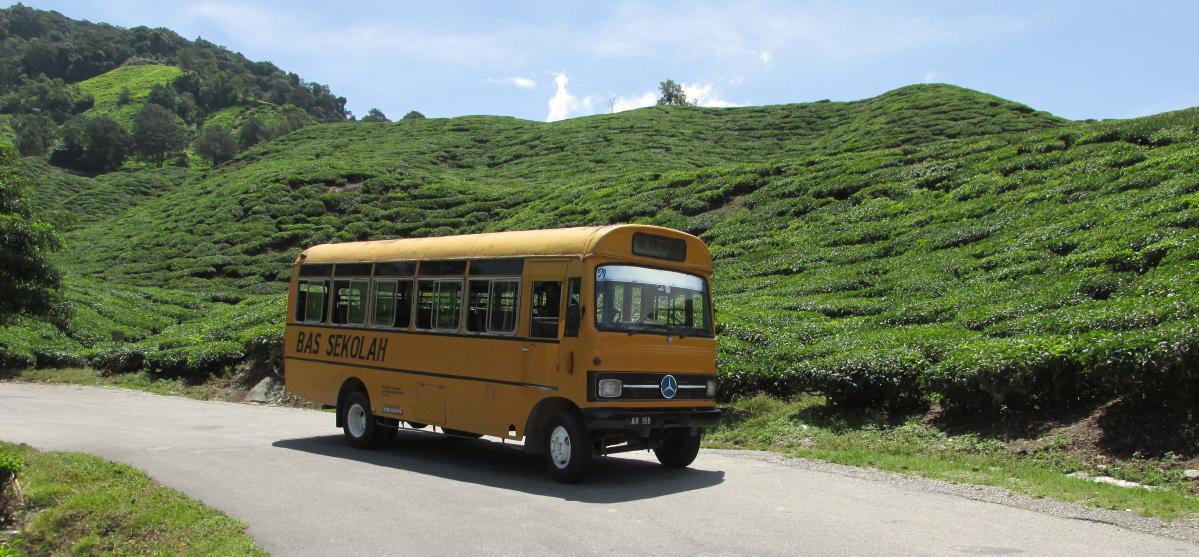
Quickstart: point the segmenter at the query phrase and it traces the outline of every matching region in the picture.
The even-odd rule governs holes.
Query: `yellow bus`
[[[337,409],[335,422],[351,445],[365,449],[390,444],[399,427],[440,428],[445,434],[475,437],[486,435],[524,441],[525,450],[543,455],[549,473],[564,483],[581,481],[593,456],[650,448],[665,467],[686,467],[695,459],[704,430],[718,424],[715,371],[716,351],[710,283],[713,263],[706,245],[694,236],[666,228],[638,225],[616,225],[317,245],[300,253],[292,269],[285,343],[285,381],[291,394]]]

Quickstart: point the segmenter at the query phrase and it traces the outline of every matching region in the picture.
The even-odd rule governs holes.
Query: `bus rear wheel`
[[[590,436],[578,416],[572,413],[562,413],[551,421],[545,429],[544,457],[547,469],[552,477],[562,483],[578,483],[584,478],[589,467],[593,454]]]
[[[377,424],[372,413],[368,396],[360,391],[355,391],[347,397],[342,407],[342,416],[343,432],[345,437],[353,447],[360,449],[367,449],[378,448],[394,437],[394,433]]]
[[[689,466],[697,457],[703,434],[697,433],[672,437],[665,439],[658,448],[653,449],[656,457],[662,465],[671,468],[683,468]]]

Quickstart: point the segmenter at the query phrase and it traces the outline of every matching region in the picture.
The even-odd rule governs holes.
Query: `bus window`
[[[564,336],[569,337],[577,337],[581,318],[582,307],[581,304],[581,279],[577,277],[573,277],[568,279],[568,288],[566,318]]]
[[[516,302],[519,289],[519,280],[499,280],[483,279],[470,281],[468,291],[467,321],[466,328],[469,332],[499,334],[511,334],[515,332],[517,319]]]
[[[421,280],[418,289],[417,328],[437,330],[457,330],[458,328],[462,296],[462,280]]]
[[[487,314],[490,298],[490,290],[491,280],[470,280],[468,288],[466,331],[479,333],[487,332]]]
[[[396,290],[396,314],[394,326],[398,328],[408,328],[411,322],[412,306],[412,295],[413,285],[411,280],[402,280],[398,282]]]
[[[529,336],[537,338],[556,338],[558,334],[559,312],[561,297],[561,283],[552,281],[534,281],[531,299],[530,315],[531,315]]]
[[[489,327],[490,332],[500,334],[511,334],[515,332],[517,321],[517,301],[519,297],[519,280],[496,280],[491,282],[491,297]]]
[[[439,281],[435,298],[435,328],[439,330],[458,330],[462,292],[462,281]]]
[[[434,295],[436,288],[436,282],[432,281],[420,280],[417,297],[417,320],[416,327],[419,329],[432,329],[432,324],[434,300]]]
[[[332,324],[347,324],[360,325],[365,322],[366,310],[366,300],[368,284],[367,280],[334,280],[334,307],[332,319]]]
[[[616,331],[684,335],[711,336],[711,326],[709,322],[707,286],[703,278],[683,273],[625,265],[603,265],[596,270],[596,326],[603,331]]]
[[[324,280],[300,280],[297,287],[296,322],[321,322],[325,321],[326,301],[326,295],[328,287],[328,282]]]
[[[374,304],[372,318],[373,325],[377,327],[390,327],[394,325],[396,309],[396,281],[392,280],[386,281],[374,281]]]

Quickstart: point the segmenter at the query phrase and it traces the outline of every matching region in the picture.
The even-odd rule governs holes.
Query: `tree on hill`
[[[151,103],[159,105],[173,112],[175,111],[178,101],[178,96],[175,91],[171,86],[163,84],[154,84],[151,88],[146,100],[147,103]]]
[[[205,128],[193,144],[194,151],[214,164],[219,164],[233,158],[237,151],[237,142],[234,138],[230,129],[224,125],[216,124]]]
[[[161,167],[166,159],[170,156],[181,152],[186,145],[186,137],[173,112],[157,104],[147,102],[135,118],[133,126],[133,143],[135,151],[144,158],[154,162]]]
[[[405,114],[402,118],[402,120],[424,119],[427,117],[418,111],[413,110]]]
[[[659,84],[660,95],[657,101],[657,105],[664,106],[691,106],[681,85],[676,83],[672,79],[668,79]]]
[[[391,122],[382,111],[377,108],[371,108],[368,112],[362,119],[363,122]]]
[[[17,137],[17,146],[21,154],[25,156],[44,155],[52,147],[57,135],[57,125],[52,119],[46,116],[37,114],[23,114],[15,117],[12,121],[12,125]]]
[[[68,121],[61,129],[62,143],[51,153],[50,160],[51,164],[82,172],[101,173],[117,169],[121,166],[128,155],[132,141],[129,135],[121,125],[105,114],[92,117],[79,116]]]
[[[243,121],[239,133],[238,144],[241,149],[247,149],[255,145],[264,139],[266,134],[266,130],[261,120],[252,115]]]
[[[57,12],[39,10],[18,5],[0,9],[0,94],[10,92],[29,80],[59,79],[67,83],[76,83],[108,72],[125,64],[146,60],[181,67],[189,73],[171,83],[176,94],[191,93],[197,106],[197,119],[223,108],[241,104],[248,99],[267,99],[277,104],[292,102],[318,121],[334,121],[346,119],[345,98],[334,95],[326,86],[305,81],[295,74],[285,72],[269,62],[252,62],[242,55],[201,39],[190,41],[169,30],[140,27],[126,29],[105,24],[70,19]]]
[[[117,101],[117,106],[126,106],[132,102],[132,95],[130,89],[127,87],[123,87],[119,93]]]
[[[16,155],[9,146],[0,145],[0,320],[17,313],[40,315],[52,313],[58,304],[56,295],[60,285],[60,275],[48,260],[48,254],[60,247],[59,238],[49,224],[38,219],[31,210],[24,196],[25,185],[9,167]]]
[[[42,114],[50,117],[61,124],[73,115],[81,113],[91,108],[94,104],[94,98],[89,94],[82,92],[76,84],[66,84],[60,79],[50,79],[42,76],[24,81],[19,87],[0,98],[0,112],[12,114]]]

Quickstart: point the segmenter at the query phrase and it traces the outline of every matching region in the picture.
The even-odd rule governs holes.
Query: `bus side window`
[[[402,280],[398,282],[396,292],[396,315],[394,327],[406,329],[410,326],[412,313],[413,299],[413,280]]]
[[[432,329],[434,298],[436,287],[436,282],[431,280],[420,280],[417,295],[417,318],[416,327],[419,329]]]
[[[577,277],[568,278],[568,288],[565,329],[564,336],[569,337],[577,337],[580,324],[582,317],[581,292],[581,279]]]
[[[461,280],[456,281],[438,281],[437,291],[435,297],[436,304],[435,315],[435,328],[439,330],[458,330],[461,311],[463,285]]]
[[[534,281],[531,295],[530,314],[530,329],[529,336],[537,338],[557,338],[561,297],[561,283],[554,281]]]
[[[364,323],[366,314],[367,280],[334,280],[334,307],[332,324],[349,324],[360,325]]]
[[[517,301],[519,297],[519,280],[496,280],[491,282],[491,298],[489,332],[500,334],[511,334],[515,332],[517,323]]]
[[[377,279],[374,283],[374,304],[372,322],[375,327],[391,327],[395,324],[396,308],[396,281],[392,280],[379,281]]]
[[[296,322],[321,322],[325,321],[327,281],[323,280],[300,280],[297,285]]]
[[[470,280],[468,285],[466,330],[470,332],[482,333],[487,331],[487,314],[490,301],[490,289],[491,281],[485,280]]]

